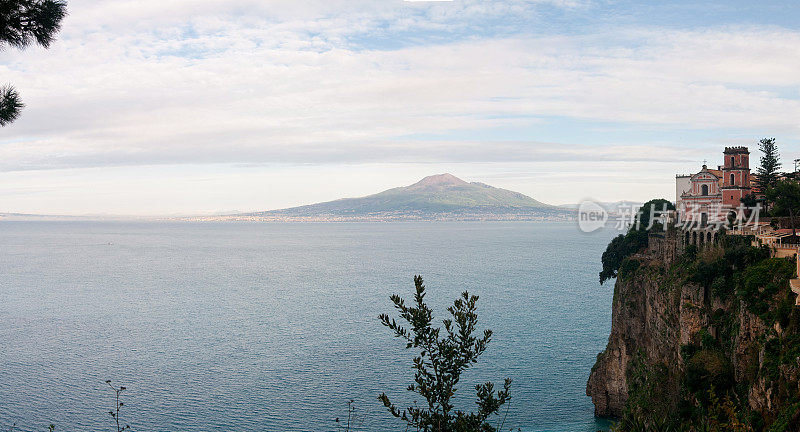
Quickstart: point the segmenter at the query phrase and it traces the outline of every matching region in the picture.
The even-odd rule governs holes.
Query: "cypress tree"
[[[775,138],[765,138],[759,141],[759,149],[763,154],[760,159],[760,163],[756,173],[758,177],[755,181],[756,185],[761,189],[762,193],[766,193],[767,189],[775,185],[778,180],[778,170],[781,166],[779,153],[775,142]]]

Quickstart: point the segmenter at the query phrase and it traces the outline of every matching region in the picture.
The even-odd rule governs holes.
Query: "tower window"
[[[709,188],[707,184],[706,186],[705,184],[701,186],[701,195],[703,196],[707,196],[709,192]]]
[[[735,158],[732,156],[730,159],[730,165],[733,166],[735,165],[735,161],[734,163]]]
[[[731,174],[730,177],[730,183],[731,185],[735,185],[735,178],[734,174]]]

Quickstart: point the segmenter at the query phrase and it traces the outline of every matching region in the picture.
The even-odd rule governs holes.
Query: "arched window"
[[[730,183],[731,185],[735,185],[735,176],[732,172],[732,174],[730,174]]]
[[[701,186],[701,195],[706,196],[709,194],[709,189],[708,185],[705,185],[705,184]]]
[[[732,156],[730,159],[730,165],[733,166],[735,165],[735,158]]]

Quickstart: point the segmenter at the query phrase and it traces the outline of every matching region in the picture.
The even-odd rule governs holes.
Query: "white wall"
[[[690,177],[676,177],[676,199],[675,201],[676,205],[676,209],[679,203],[681,194],[690,190],[691,188],[691,182]]]

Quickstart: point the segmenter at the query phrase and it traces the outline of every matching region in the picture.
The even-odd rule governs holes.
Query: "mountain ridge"
[[[448,173],[427,176],[411,185],[392,188],[370,195],[354,198],[343,198],[331,201],[289,208],[239,214],[234,216],[260,218],[290,218],[375,219],[446,219],[450,218],[499,219],[535,219],[547,216],[556,217],[565,217],[574,211],[543,203],[519,192],[495,187],[479,182],[468,182]]]

